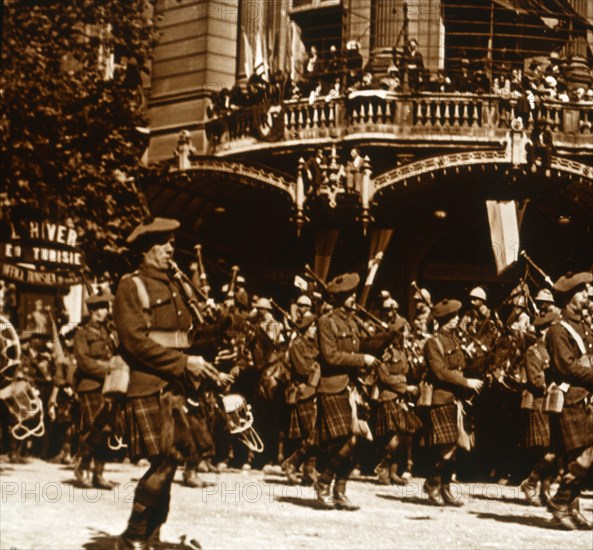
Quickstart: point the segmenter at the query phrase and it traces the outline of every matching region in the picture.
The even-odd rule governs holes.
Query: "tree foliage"
[[[4,184],[3,203],[3,222],[9,220],[16,226],[29,219],[70,219],[81,232],[80,238],[90,269],[95,272],[119,270],[125,237],[142,216],[138,198],[130,182],[116,176],[118,169],[139,182],[154,176],[154,170],[142,166],[141,159],[147,137],[137,130],[148,125],[143,82],[148,80],[152,50],[157,36],[152,18],[153,6],[149,0],[75,0],[33,1],[17,0],[5,2],[3,24],[0,124],[0,151]],[[112,57],[115,61],[115,70],[109,75]]]

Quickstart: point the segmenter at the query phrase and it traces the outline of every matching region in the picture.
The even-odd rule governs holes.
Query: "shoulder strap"
[[[586,348],[584,343],[581,337],[577,332],[570,324],[563,320],[559,322],[567,331],[573,338],[576,342],[579,349],[582,355],[586,355]]]
[[[131,278],[135,285],[137,290],[138,295],[144,314],[145,319],[147,324],[150,329],[151,325],[150,304],[149,297],[145,283],[139,275],[135,274],[131,276]]]

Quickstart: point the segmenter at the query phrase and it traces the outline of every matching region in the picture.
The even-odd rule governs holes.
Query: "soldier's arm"
[[[129,276],[121,280],[115,296],[113,314],[116,325],[120,343],[128,353],[149,369],[174,376],[181,376],[187,365],[188,355],[174,349],[166,348],[152,340],[149,336],[149,328],[146,323],[136,285]]]
[[[327,316],[319,318],[318,325],[318,330],[319,346],[321,354],[326,362],[334,366],[360,368],[365,366],[364,354],[359,353],[345,352],[338,349],[338,338],[331,324],[331,319]]]
[[[447,368],[446,360],[436,340],[436,336],[428,340],[425,345],[425,354],[428,367],[436,379],[436,380],[465,387],[469,387],[466,379],[461,371],[457,370],[451,370]]]
[[[561,324],[551,326],[546,336],[546,344],[551,362],[566,382],[584,387],[593,392],[593,368],[580,366],[579,359],[573,351],[573,338]]]
[[[544,372],[541,366],[541,358],[536,353],[533,347],[532,347],[527,350],[525,357],[525,366],[527,381],[527,388],[536,395],[543,395],[546,386]]]
[[[77,364],[77,368],[84,373],[92,377],[101,379],[105,377],[108,369],[108,361],[100,360],[94,358],[90,355],[90,351],[84,328],[76,331],[74,338],[74,352]]]

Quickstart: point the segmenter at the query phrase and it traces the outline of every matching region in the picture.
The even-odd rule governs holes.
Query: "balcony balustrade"
[[[520,116],[526,129],[532,128],[536,119],[550,125],[556,147],[593,151],[593,103],[567,103],[555,101],[540,101],[534,110],[529,110],[524,100],[491,95],[421,93],[412,95],[391,93],[380,90],[364,90],[327,101],[288,100],[279,105],[261,104],[236,110],[209,120],[205,123],[211,154],[224,156],[255,147],[278,146],[335,139],[370,139],[388,142],[419,142],[424,144],[444,142],[470,146],[498,143],[510,128],[513,120]]]

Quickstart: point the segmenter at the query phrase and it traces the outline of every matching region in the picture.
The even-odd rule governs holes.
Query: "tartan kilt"
[[[454,402],[443,405],[429,407],[426,426],[425,444],[428,446],[457,443],[459,435],[457,419],[457,404]]]
[[[405,405],[397,399],[387,401],[378,403],[376,414],[376,419],[375,436],[380,437],[395,434],[415,434],[422,426],[422,422],[414,412],[406,409]]]
[[[525,449],[540,447],[549,448],[551,440],[548,414],[536,409],[532,410],[524,409],[522,412],[522,428],[521,447]]]
[[[336,394],[318,394],[317,438],[318,443],[323,443],[342,436],[349,436],[353,434],[352,423],[353,417],[349,397],[349,392],[347,388]]]
[[[84,392],[79,393],[80,411],[80,428],[82,433],[84,433],[92,428],[93,423],[95,419],[102,407],[104,402],[104,398],[100,389],[92,391]]]
[[[150,458],[158,456],[160,454],[160,434],[162,426],[162,420],[160,398],[159,394],[134,398],[129,398],[126,404],[125,413],[128,436],[128,447],[131,461],[134,462],[142,458]]]
[[[568,452],[578,449],[593,446],[593,422],[591,418],[587,413],[585,401],[572,405],[565,405],[558,418],[559,430],[559,442],[563,451]]]
[[[310,435],[315,426],[317,415],[317,407],[315,397],[314,395],[313,397],[297,403],[290,408],[290,411],[288,439],[305,439]]]

